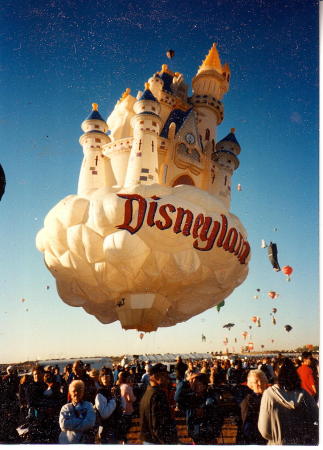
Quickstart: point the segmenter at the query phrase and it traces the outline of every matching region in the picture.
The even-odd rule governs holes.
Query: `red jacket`
[[[314,392],[313,387],[315,383],[312,370],[308,365],[302,364],[297,370],[299,376],[301,380],[301,387],[305,390],[311,395],[314,396],[315,394],[315,390]]]

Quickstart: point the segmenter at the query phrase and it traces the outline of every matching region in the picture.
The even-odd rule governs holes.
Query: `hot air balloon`
[[[252,328],[251,324],[249,327],[250,331]]]
[[[272,320],[273,325],[276,325],[276,320],[274,316],[273,315]]]
[[[235,337],[234,342],[237,343],[237,338],[236,339]]]
[[[50,286],[48,284],[46,287],[46,290],[49,290],[50,288]]]
[[[293,271],[293,268],[292,267],[287,265],[282,268],[282,272],[287,276],[287,281],[290,281],[290,276]]]
[[[261,240],[261,248],[267,248],[267,244],[266,244],[265,240]]]
[[[202,334],[202,338],[201,336],[202,342],[206,342],[206,336]]]
[[[245,341],[247,336],[248,336],[248,332],[244,331],[242,334],[243,337]]]
[[[223,328],[227,328],[230,332],[231,328],[236,324],[233,323],[228,323],[224,325]]]
[[[142,340],[144,336],[144,333],[140,333],[139,336],[140,340]]]
[[[273,314],[276,314],[277,310],[277,308],[273,308],[272,311]]]
[[[263,345],[261,345],[262,350],[265,346]]]
[[[218,312],[220,312],[220,310],[225,304],[225,302],[223,301],[216,306]]]
[[[249,342],[248,345],[248,350],[251,351],[254,349],[254,345],[253,342]]]
[[[0,200],[1,200],[3,195],[5,191],[6,181],[5,173],[3,169],[1,163],[0,166]]]
[[[274,339],[272,339],[271,342],[274,343]]]
[[[274,291],[269,291],[268,294],[269,297],[273,299],[274,299],[278,298],[279,294]]]
[[[284,327],[287,332],[290,332],[292,330],[292,326],[288,325],[284,325],[286,326]]]
[[[21,301],[23,303],[27,300],[24,298],[22,298]]]
[[[252,320],[255,324],[257,321],[257,316],[253,316],[252,318],[251,316],[251,322]]]
[[[185,169],[177,167],[173,158],[168,163],[168,172],[163,171],[157,149],[159,145],[158,132],[152,134],[130,124],[135,109],[152,103],[150,87],[145,85],[145,90],[138,100],[128,92],[117,103],[107,121],[102,119],[96,103],[92,105],[93,111],[82,124],[83,134],[80,139],[84,152],[84,158],[80,167],[78,192],[62,199],[49,211],[36,238],[36,247],[43,253],[45,265],[56,280],[57,291],[64,302],[75,307],[80,307],[106,325],[119,320],[123,329],[133,329],[143,332],[155,331],[160,327],[169,327],[185,321],[217,305],[230,295],[247,278],[250,249],[245,229],[237,216],[231,212],[230,198],[222,199],[219,188],[215,189],[203,181],[213,165],[210,159],[196,173],[196,159],[185,156]],[[179,134],[172,136],[172,126],[164,128],[171,146],[176,145]],[[201,127],[213,126],[207,118],[201,116]],[[100,147],[89,148],[98,136],[101,140]],[[163,68],[160,76],[166,84],[169,76]],[[233,152],[230,156],[233,164],[239,164]],[[192,135],[186,133],[186,140],[192,143]],[[105,134],[109,122],[110,138]],[[221,140],[224,144],[233,145],[227,140]],[[95,136],[97,125],[101,131]],[[141,119],[147,121],[147,117],[142,114]],[[180,76],[176,76],[180,87]],[[214,115],[214,126],[218,121]],[[129,130],[133,135],[129,141]]]
[[[237,186],[237,190],[240,191],[242,190],[241,184],[238,184]]]
[[[174,50],[170,49],[168,51],[167,49],[166,55],[168,59],[172,59],[173,58],[175,54]]]
[[[277,258],[278,252],[277,245],[274,243],[270,242],[269,246],[268,247],[268,257],[275,271],[279,271],[281,270],[278,262],[278,256]]]
[[[261,321],[260,317],[257,317],[257,326],[260,327],[261,327]]]

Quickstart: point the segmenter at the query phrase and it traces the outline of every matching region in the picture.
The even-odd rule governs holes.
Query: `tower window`
[[[154,106],[152,106],[152,110],[155,111],[156,110]]]
[[[101,139],[97,138],[95,138],[95,142],[100,143],[101,141]]]
[[[225,176],[224,183],[225,186],[227,182],[227,176]]]
[[[144,124],[144,121],[141,121],[138,123],[143,124]]]
[[[99,129],[99,125],[95,124],[97,125],[94,125],[95,130],[96,129]]]
[[[152,122],[153,127],[154,126],[157,126],[157,123],[156,122]]]
[[[205,140],[209,140],[210,138],[210,130],[208,129],[206,129],[205,134]]]

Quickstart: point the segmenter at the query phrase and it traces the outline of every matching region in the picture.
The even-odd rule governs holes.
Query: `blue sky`
[[[0,326],[1,363],[49,357],[108,355],[127,353],[151,353],[224,350],[222,340],[229,337],[229,348],[240,348],[242,332],[249,329],[251,315],[262,317],[262,328],[253,329],[252,338],[256,348],[265,347],[287,348],[319,342],[318,159],[318,2],[309,0],[203,0],[199,2],[181,1],[86,1],[8,0],[1,7],[0,23],[1,43],[0,131],[2,146],[0,161],[7,175],[7,190],[0,204],[1,245]],[[234,175],[232,185],[242,184],[242,192],[233,189],[231,208],[247,229],[252,250],[249,277],[227,300],[220,313],[214,308],[184,323],[149,334],[140,340],[136,331],[123,331],[119,323],[103,325],[80,309],[63,304],[57,293],[54,280],[44,265],[42,255],[35,247],[35,237],[47,213],[59,200],[76,191],[82,153],[78,140],[81,133],[80,125],[90,112],[92,102],[97,102],[103,118],[108,116],[125,88],[130,87],[134,95],[164,62],[173,70],[183,73],[188,84],[214,42],[216,42],[222,63],[228,62],[231,69],[231,88],[224,98],[225,119],[218,129],[218,139],[223,138],[233,126],[241,147],[240,166]],[[260,247],[261,239],[277,242],[280,266],[291,265],[294,269],[291,282],[286,282],[283,274],[273,272],[265,250]],[[271,324],[271,307],[278,307],[276,327]],[[278,300],[270,300],[266,294],[270,289],[280,293]],[[170,62],[165,56],[169,48],[175,49],[175,56]],[[236,324],[229,333],[221,327],[229,321]],[[294,329],[288,334],[283,327],[287,323]],[[261,289],[260,298],[255,301],[256,289]],[[206,337],[206,343],[200,341],[202,332]]]

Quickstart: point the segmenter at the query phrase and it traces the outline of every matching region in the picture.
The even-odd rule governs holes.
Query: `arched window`
[[[210,138],[210,130],[208,129],[206,129],[205,134],[205,140],[209,140]]]
[[[194,183],[191,177],[187,175],[181,175],[174,181],[173,186],[174,187],[178,185],[190,185],[194,186]]]

